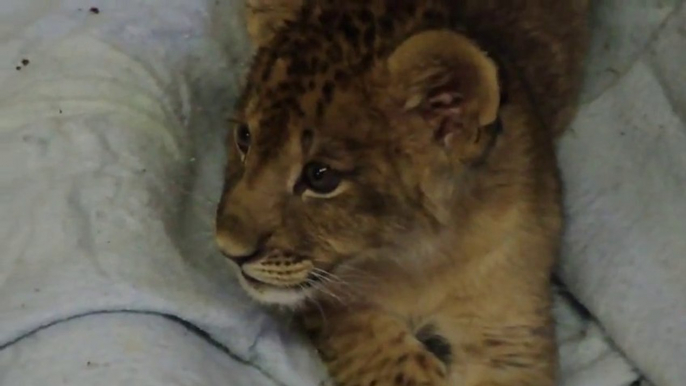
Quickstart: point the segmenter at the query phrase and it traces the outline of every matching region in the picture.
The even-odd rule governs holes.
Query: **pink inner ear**
[[[435,94],[427,99],[424,111],[424,115],[427,120],[435,125],[434,138],[445,146],[452,146],[457,136],[463,137],[467,133],[464,131],[469,117],[465,116],[468,108],[465,104],[465,99],[464,94],[450,90],[441,90],[441,92]]]
[[[463,95],[456,92],[445,92],[441,92],[431,97],[427,101],[427,110],[425,114],[436,117],[455,116],[461,114],[462,112],[461,104],[463,100]]]
[[[428,99],[429,105],[433,108],[438,108],[458,104],[463,98],[462,94],[455,92],[451,92],[445,91],[447,92],[441,92],[433,96]]]

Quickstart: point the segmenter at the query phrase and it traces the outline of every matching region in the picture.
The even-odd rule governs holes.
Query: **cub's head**
[[[439,30],[420,31],[393,42],[392,33],[383,44],[381,35],[356,43],[331,33],[326,17],[348,18],[348,29],[362,31],[370,16],[358,11],[325,16],[326,9],[288,12],[288,5],[297,2],[284,0],[274,9],[253,9],[248,18],[251,35],[259,49],[248,77],[247,86],[236,109],[228,142],[228,161],[225,185],[216,220],[216,240],[222,252],[240,268],[239,280],[248,293],[264,303],[295,305],[312,296],[327,294],[327,286],[336,285],[342,271],[366,260],[409,257],[418,239],[430,240],[455,219],[451,209],[468,179],[470,165],[480,157],[490,141],[489,129],[497,114],[499,96],[495,66],[473,43],[456,33]],[[286,29],[275,35],[271,31],[282,21]]]

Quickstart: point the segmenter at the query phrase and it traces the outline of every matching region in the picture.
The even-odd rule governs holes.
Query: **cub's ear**
[[[485,127],[493,123],[497,118],[500,101],[497,66],[477,45],[464,36],[447,30],[433,30],[419,33],[409,38],[399,45],[388,59],[386,72],[389,76],[390,96],[408,112],[420,114],[433,129],[435,139],[445,147],[459,152],[458,156],[466,160],[480,156],[490,138],[482,133]]]
[[[294,19],[303,6],[305,0],[246,0],[246,21],[248,33],[253,43],[258,47],[266,43],[273,38],[277,30],[286,22]]]

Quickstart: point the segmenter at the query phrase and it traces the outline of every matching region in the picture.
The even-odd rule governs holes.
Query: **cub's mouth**
[[[320,276],[314,274],[315,268],[311,260],[283,255],[268,254],[255,260],[239,265],[238,280],[243,289],[253,298],[261,303],[288,306],[295,306],[312,296]]]
[[[249,296],[261,303],[271,305],[279,305],[283,306],[294,307],[302,303],[310,297],[311,297],[314,291],[311,285],[304,283],[301,285],[279,286],[263,282],[253,278],[242,272],[238,276],[239,282],[243,289],[247,292]]]
[[[319,280],[317,277],[313,276],[309,277],[306,281],[300,283],[294,284],[290,284],[284,285],[265,282],[259,279],[253,277],[241,270],[240,274],[247,284],[257,289],[270,288],[282,289],[305,290],[314,286],[315,282]]]

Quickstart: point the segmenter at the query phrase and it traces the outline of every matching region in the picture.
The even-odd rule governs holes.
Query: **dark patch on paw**
[[[447,365],[452,361],[452,348],[449,342],[437,332],[434,326],[430,325],[426,325],[417,332],[416,337],[424,346],[424,347],[442,362]]]

